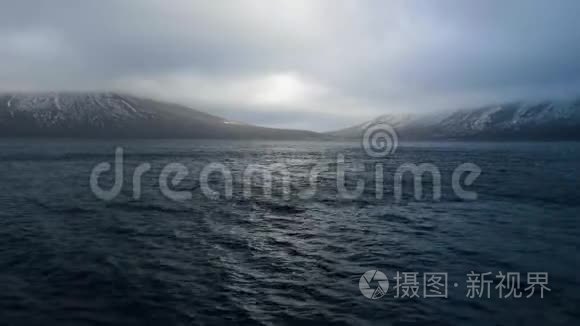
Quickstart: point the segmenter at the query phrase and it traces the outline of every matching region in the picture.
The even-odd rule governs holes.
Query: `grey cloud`
[[[0,9],[0,88],[7,90],[100,90],[115,89],[177,101],[233,119],[267,125],[327,129],[342,127],[389,111],[437,110],[514,99],[580,95],[580,23],[577,18],[580,3],[576,1],[439,1],[435,2],[413,1],[193,1],[178,0],[88,1],[58,0],[52,1],[4,0]],[[261,103],[265,93],[268,102]]]

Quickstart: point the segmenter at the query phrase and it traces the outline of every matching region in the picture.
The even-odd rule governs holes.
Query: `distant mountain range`
[[[520,102],[451,111],[422,114],[386,114],[356,126],[323,134],[309,131],[266,128],[232,121],[195,110],[185,106],[116,93],[22,93],[18,94],[0,94],[0,137],[67,137],[90,138],[198,138],[231,139],[292,140],[359,139],[367,126],[377,123],[386,123],[394,127],[402,140],[580,140],[580,99],[566,101]]]
[[[240,139],[272,139],[276,140],[293,139],[319,139],[325,136],[314,132],[295,130],[275,129],[255,126],[228,120],[179,105],[115,93],[58,93],[28,94],[0,94],[0,137],[59,137],[116,138],[189,138]]]
[[[580,140],[580,99],[572,100],[547,101],[533,103],[529,102],[517,102],[444,112],[440,112],[424,114],[386,114],[361,124],[348,128],[327,133],[328,135],[345,139],[359,138],[364,130],[370,125],[378,123],[386,123],[392,126],[402,140]]]

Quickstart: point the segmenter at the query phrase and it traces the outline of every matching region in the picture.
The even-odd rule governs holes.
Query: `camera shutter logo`
[[[361,292],[366,298],[375,300],[380,298],[384,296],[387,291],[389,286],[389,282],[387,276],[383,273],[379,271],[375,270],[369,270],[362,275],[359,281],[359,288]]]

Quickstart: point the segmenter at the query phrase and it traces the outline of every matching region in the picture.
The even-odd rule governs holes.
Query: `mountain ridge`
[[[303,140],[324,138],[324,135],[310,131],[261,127],[229,120],[181,105],[114,92],[47,92],[43,93],[0,93],[0,137],[69,137],[92,138],[186,138],[231,139],[270,139],[277,140],[292,139]]]
[[[57,137],[98,138],[187,138],[232,139],[301,140],[358,139],[369,125],[384,123],[391,125],[404,140],[580,140],[580,97],[568,100],[552,100],[529,102],[522,101],[422,114],[416,113],[387,113],[358,125],[325,133],[301,130],[267,128],[229,120],[185,106],[116,92],[45,92],[41,93],[0,93],[0,137]]]
[[[568,100],[550,100],[530,102],[522,101],[460,109],[441,112],[433,112],[422,114],[384,114],[376,118],[354,126],[334,131],[327,132],[328,135],[344,139],[351,139],[360,137],[365,128],[372,124],[385,123],[391,125],[403,139],[414,140],[580,140],[580,97]]]

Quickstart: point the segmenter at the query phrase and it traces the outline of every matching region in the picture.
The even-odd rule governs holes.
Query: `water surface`
[[[395,155],[384,159],[369,159],[356,143],[306,142],[245,142],[158,140],[137,141],[1,140],[0,151],[0,321],[7,325],[61,324],[66,325],[176,325],[230,323],[265,324],[403,324],[424,323],[431,325],[482,324],[571,325],[580,322],[580,281],[578,276],[580,233],[578,189],[580,173],[580,143],[402,143]],[[252,197],[245,199],[237,180],[232,199],[210,200],[203,195],[199,186],[199,171],[210,162],[224,163],[237,179],[249,164],[285,163],[292,175],[291,199],[285,201],[274,186],[274,197],[262,196],[262,180],[256,179]],[[449,299],[394,299],[392,289],[380,300],[369,300],[361,295],[358,286],[360,276],[369,269],[379,269],[391,277],[396,271],[449,272]],[[549,272],[551,291],[542,299],[466,299],[466,274],[470,272]],[[305,201],[294,195],[308,186],[306,173],[317,162],[334,159],[341,153],[348,163],[361,162],[370,168],[381,162],[385,167],[384,198],[376,199],[372,169],[348,172],[348,187],[363,178],[369,185],[361,197],[351,200],[338,199],[334,172],[322,173],[315,196]],[[393,196],[393,173],[402,163],[433,163],[442,171],[442,200],[413,200],[406,185],[404,201],[396,202]],[[89,178],[93,166],[104,161],[113,162],[115,147],[125,148],[125,181],[120,195],[109,203],[99,199],[90,191]],[[178,203],[167,198],[159,191],[159,176],[164,165],[175,162],[185,165],[191,173],[174,189],[192,192],[192,199]],[[464,162],[476,163],[484,171],[471,188],[479,194],[476,201],[457,199],[450,186],[452,169]],[[141,199],[133,199],[132,172],[138,164],[147,162],[153,167],[144,175]],[[220,177],[209,179],[217,191],[224,185]],[[102,181],[104,186],[111,182],[110,175]]]

